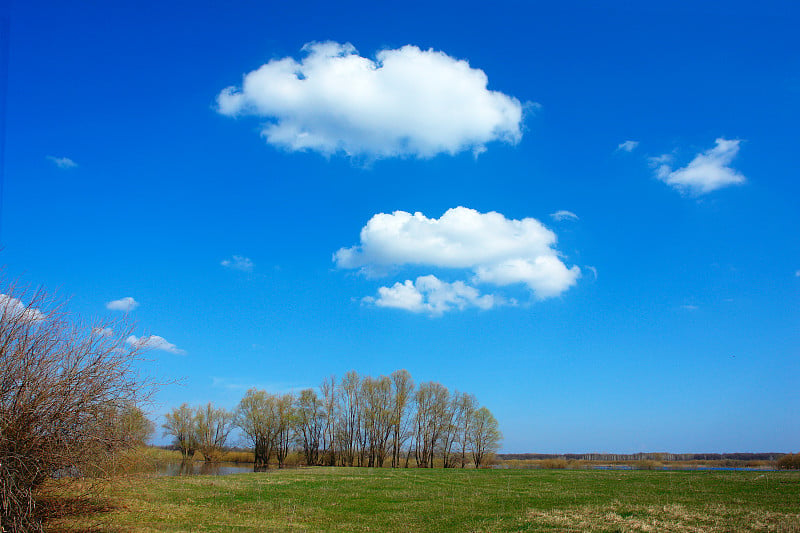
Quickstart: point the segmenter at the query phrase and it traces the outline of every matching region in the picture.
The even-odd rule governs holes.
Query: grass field
[[[540,470],[399,470],[352,468],[309,468],[215,477],[207,476],[160,478],[132,477],[110,485],[92,515],[66,517],[50,523],[51,529],[61,531],[386,531],[390,532],[411,531],[497,532],[502,531],[599,531],[614,532],[665,531],[676,532],[753,531],[800,532],[800,472],[692,472]]]

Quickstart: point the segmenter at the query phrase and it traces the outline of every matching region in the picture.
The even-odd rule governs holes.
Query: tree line
[[[184,404],[167,413],[163,427],[185,459],[190,459],[198,451],[206,461],[218,460],[233,430],[238,428],[254,454],[254,470],[266,469],[271,462],[282,468],[290,451],[299,451],[307,465],[381,467],[385,466],[432,468],[435,463],[446,468],[463,467],[469,464],[479,467],[498,449],[502,436],[496,419],[488,409],[479,405],[474,395],[455,391],[435,382],[422,382],[417,387],[407,370],[398,370],[388,376],[370,377],[350,371],[339,380],[332,376],[324,380],[318,389],[310,388],[294,393],[278,394],[256,389],[249,389],[233,411],[217,408],[212,404],[195,407]]]

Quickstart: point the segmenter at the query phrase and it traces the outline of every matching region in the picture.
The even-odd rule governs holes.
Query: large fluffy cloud
[[[416,281],[406,280],[402,283],[398,282],[390,287],[379,287],[377,298],[367,297],[362,300],[368,303],[373,303],[377,306],[402,309],[413,312],[424,312],[436,315],[455,309],[461,310],[471,307],[475,307],[486,310],[497,306],[511,303],[504,298],[493,295],[481,295],[479,290],[461,281],[450,283],[443,281],[432,275],[417,277]]]
[[[402,211],[375,214],[362,229],[359,245],[338,250],[333,258],[339,268],[377,270],[393,266],[412,265],[472,270],[472,282],[498,285],[525,284],[540,299],[557,296],[576,283],[581,271],[577,266],[567,267],[555,249],[556,235],[534,218],[510,219],[497,212],[481,213],[463,206],[447,210],[439,219],[429,218],[418,212],[414,214]],[[408,281],[401,286],[390,287],[394,295],[412,297]],[[380,297],[389,303],[389,292]]]
[[[484,151],[486,143],[497,140],[515,143],[521,138],[523,106],[516,98],[487,89],[488,79],[484,72],[441,52],[420,49],[411,45],[378,51],[375,60],[360,56],[350,43],[308,43],[302,48],[306,55],[299,61],[289,57],[273,60],[244,76],[242,87],[227,87],[217,97],[218,111],[226,116],[254,115],[268,119],[262,132],[268,143],[292,150],[313,150],[326,154],[341,152],[353,156],[376,158],[399,156],[430,157],[440,153],[452,154],[465,150]]]
[[[745,176],[729,166],[740,149],[740,141],[717,138],[715,147],[698,154],[687,166],[673,170],[669,163],[672,158],[667,154],[651,159],[651,164],[656,167],[656,174],[658,178],[677,189],[681,191],[696,195],[704,194],[728,186],[745,183]]]

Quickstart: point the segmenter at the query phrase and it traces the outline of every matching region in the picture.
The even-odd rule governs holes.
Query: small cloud
[[[686,305],[682,305],[681,308],[690,311],[695,311],[699,309],[700,308],[696,305],[688,304],[684,304]]]
[[[630,153],[639,145],[639,141],[627,140],[626,141],[618,145],[616,151],[622,151]]]
[[[596,267],[587,265],[586,264],[585,268],[592,272],[593,275],[595,280],[597,280],[598,276]]]
[[[177,348],[177,346],[169,342],[161,336],[154,335],[139,337],[132,335],[125,340],[129,345],[144,349],[165,351],[177,355],[185,355],[187,351]]]
[[[92,329],[92,333],[100,337],[111,337],[114,333],[112,328],[108,327],[102,328],[95,327],[93,328]]]
[[[221,377],[212,376],[212,381],[211,386],[214,388],[223,389],[231,391],[246,391],[253,388],[268,391],[272,393],[298,393],[303,390],[311,387],[307,386],[302,386],[294,384],[281,382],[261,383],[250,382]]]
[[[571,220],[576,220],[574,221],[580,220],[578,216],[572,212],[565,210],[560,210],[556,212],[549,215],[556,221]]]
[[[105,307],[109,310],[128,312],[132,311],[138,307],[139,303],[132,297],[125,297],[120,299],[108,302]]]
[[[795,273],[795,277],[800,277],[800,269],[797,269]]]
[[[46,315],[38,309],[27,306],[18,299],[4,294],[0,294],[0,317],[13,320],[20,319],[24,322],[37,322],[46,319]]]
[[[463,310],[471,307],[475,307],[485,310],[498,306],[517,303],[494,295],[481,295],[479,290],[460,281],[450,283],[443,281],[432,275],[418,277],[415,281],[407,280],[403,283],[397,282],[391,287],[379,287],[377,298],[366,297],[361,300],[365,303],[373,304],[379,307],[384,307],[400,309],[416,313],[427,313],[437,316],[454,309]]]
[[[698,154],[694,158],[687,166],[673,170],[671,166],[672,156],[667,154],[649,159],[651,166],[655,168],[656,177],[682,192],[697,195],[705,194],[724,187],[745,183],[745,176],[729,166],[738,153],[741,141],[717,138],[715,147]]]
[[[238,255],[234,255],[231,259],[226,259],[220,262],[221,265],[227,268],[248,272],[252,272],[254,265],[253,261],[247,257]]]
[[[47,159],[54,163],[58,168],[65,169],[74,168],[78,166],[73,160],[67,157],[63,157],[47,156]]]

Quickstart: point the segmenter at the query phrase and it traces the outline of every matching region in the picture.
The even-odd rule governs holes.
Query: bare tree
[[[468,462],[467,455],[467,450],[469,445],[470,431],[477,403],[474,395],[466,393],[456,393],[454,400],[454,418],[453,423],[456,436],[456,441],[460,446],[460,452],[459,456],[461,468],[464,468]]]
[[[331,376],[322,381],[321,390],[324,414],[324,426],[322,436],[322,449],[327,455],[326,465],[333,466],[336,464],[336,423],[338,414],[337,409],[338,396],[335,376]]]
[[[447,428],[447,420],[449,401],[449,391],[441,384],[433,382],[425,382],[420,385],[415,395],[416,410],[415,424],[416,428],[415,443],[415,453],[418,467],[431,469],[434,465],[434,454],[442,436],[442,432]]]
[[[383,376],[377,378],[366,377],[362,382],[363,418],[363,433],[367,436],[368,446],[368,457],[367,466],[375,466],[382,467],[385,461],[389,451],[387,444],[392,430],[392,419],[393,415],[392,402],[392,384],[390,378]]]
[[[399,370],[392,373],[391,377],[393,389],[392,406],[393,410],[392,415],[392,468],[400,467],[400,458],[402,447],[409,435],[408,427],[409,429],[410,418],[408,415],[409,407],[414,389],[414,383],[409,373],[405,370]]]
[[[338,424],[338,437],[340,453],[340,460],[342,465],[353,466],[357,457],[361,419],[361,404],[359,396],[360,383],[361,379],[356,371],[348,371],[341,381],[339,399],[339,408],[340,420]]]
[[[233,428],[233,415],[224,409],[214,407],[212,403],[208,403],[206,406],[198,408],[195,415],[195,438],[197,442],[198,449],[201,453],[206,461],[218,461],[228,436]]]
[[[152,382],[144,378],[137,370],[141,355],[142,344],[130,344],[125,341],[132,329],[123,322],[100,321],[88,323],[72,317],[55,298],[42,291],[30,293],[6,283],[0,285],[0,531],[42,531],[42,523],[36,512],[35,492],[44,481],[60,473],[83,473],[101,463],[114,453],[141,441],[143,433],[134,434],[121,430],[119,422],[152,392]]]
[[[192,459],[197,448],[195,424],[195,410],[185,403],[179,407],[175,408],[164,416],[165,422],[162,426],[165,435],[170,435],[174,438],[173,442],[180,450],[184,461]]]

